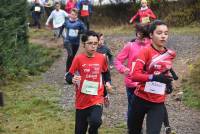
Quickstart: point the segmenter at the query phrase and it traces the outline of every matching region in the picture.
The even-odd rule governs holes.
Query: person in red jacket
[[[66,74],[66,80],[69,84],[73,83],[76,87],[76,111],[75,130],[75,134],[86,134],[88,126],[89,124],[89,128],[88,133],[91,134],[98,134],[98,128],[101,126],[102,122],[101,115],[102,117],[103,106],[102,108],[104,101],[104,84],[105,82],[105,86],[111,87],[110,82],[111,81],[108,69],[108,66],[106,58],[104,55],[97,52],[96,51],[99,41],[98,34],[92,31],[88,31],[82,36],[81,40],[84,46],[85,50],[85,52],[80,54],[75,57],[69,70],[68,74]]]
[[[161,127],[165,117],[165,107],[164,105],[166,94],[171,93],[172,87],[171,89],[172,79],[169,72],[172,66],[173,60],[175,58],[176,54],[174,51],[166,48],[165,45],[168,38],[168,27],[162,20],[156,20],[151,23],[149,30],[151,39],[152,39],[152,44],[148,47],[147,47],[140,51],[139,55],[136,61],[136,65],[135,66],[131,77],[134,82],[139,82],[135,91],[135,96],[132,101],[132,105],[134,108],[132,111],[131,117],[129,117],[128,121],[129,129],[129,134],[140,134],[145,114],[147,114],[147,134],[160,134]]]
[[[67,0],[66,3],[65,7],[65,11],[70,14],[71,13],[71,9],[75,8],[76,6],[76,0]]]
[[[147,3],[147,1],[145,0],[141,0],[141,7],[135,15],[131,18],[129,22],[132,23],[136,20],[137,17],[139,17],[139,22],[143,24],[147,24],[151,22],[151,19],[156,19],[156,16],[150,8],[148,8]]]

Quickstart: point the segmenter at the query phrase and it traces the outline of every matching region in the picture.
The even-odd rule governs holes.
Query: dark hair
[[[59,4],[60,6],[60,2],[55,2],[54,6],[55,4],[55,6]]]
[[[164,21],[160,20],[155,20],[150,24],[149,29],[149,33],[153,33],[157,26],[162,25],[166,25],[167,27],[167,25]]]
[[[81,40],[83,42],[84,42],[88,41],[88,37],[91,36],[96,36],[99,42],[99,37],[97,33],[93,31],[88,31],[82,35]]]
[[[105,34],[101,33],[98,33],[99,38],[103,36]]]
[[[147,25],[142,24],[138,23],[137,23],[135,27],[136,29],[136,37],[138,32],[139,32],[143,34],[143,38],[148,37],[149,37],[149,33],[148,30],[149,26]]]

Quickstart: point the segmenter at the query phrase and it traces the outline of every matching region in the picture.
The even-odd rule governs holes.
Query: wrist
[[[148,78],[149,81],[152,81],[153,77],[153,75],[149,75]]]

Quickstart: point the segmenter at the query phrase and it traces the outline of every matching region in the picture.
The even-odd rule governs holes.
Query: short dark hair
[[[54,2],[56,3],[53,5],[57,6],[55,5],[60,5],[60,2]]]
[[[88,41],[88,37],[91,36],[96,36],[99,42],[99,37],[97,33],[93,31],[88,31],[82,35],[81,40],[83,42],[84,42]]]
[[[161,25],[165,25],[168,26],[164,21],[160,20],[155,20],[150,24],[149,29],[149,33],[153,33],[157,26]]]

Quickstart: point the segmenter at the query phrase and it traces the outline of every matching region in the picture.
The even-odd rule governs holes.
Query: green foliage
[[[27,27],[27,20],[26,22],[28,8],[27,10],[27,0],[20,0],[16,1],[12,0],[2,0],[0,6],[0,42],[0,85],[2,85],[6,80],[17,79],[18,79],[27,75],[31,75],[36,74],[41,71],[45,71],[53,62],[55,58],[57,58],[60,54],[59,55],[59,50],[42,48],[42,47],[34,45],[30,45],[28,42]]]
[[[26,53],[28,49],[27,31],[26,24],[26,0],[18,0],[17,2],[13,0],[3,0],[1,1],[0,10],[0,17],[1,15],[0,22],[0,53],[0,81],[6,79],[8,75],[12,75],[20,72],[21,61],[21,57],[23,57]]]
[[[184,82],[184,100],[186,104],[192,107],[196,107],[196,108],[200,109],[200,59],[192,66],[191,70],[190,79],[188,81]]]
[[[116,26],[120,24],[124,24],[128,22],[129,22],[130,18],[136,13],[139,7],[139,5],[137,4],[133,6],[132,3],[121,3],[119,4],[106,5],[100,6],[95,6],[93,10],[95,10],[94,11],[91,18],[91,23],[94,24],[110,26]]]

